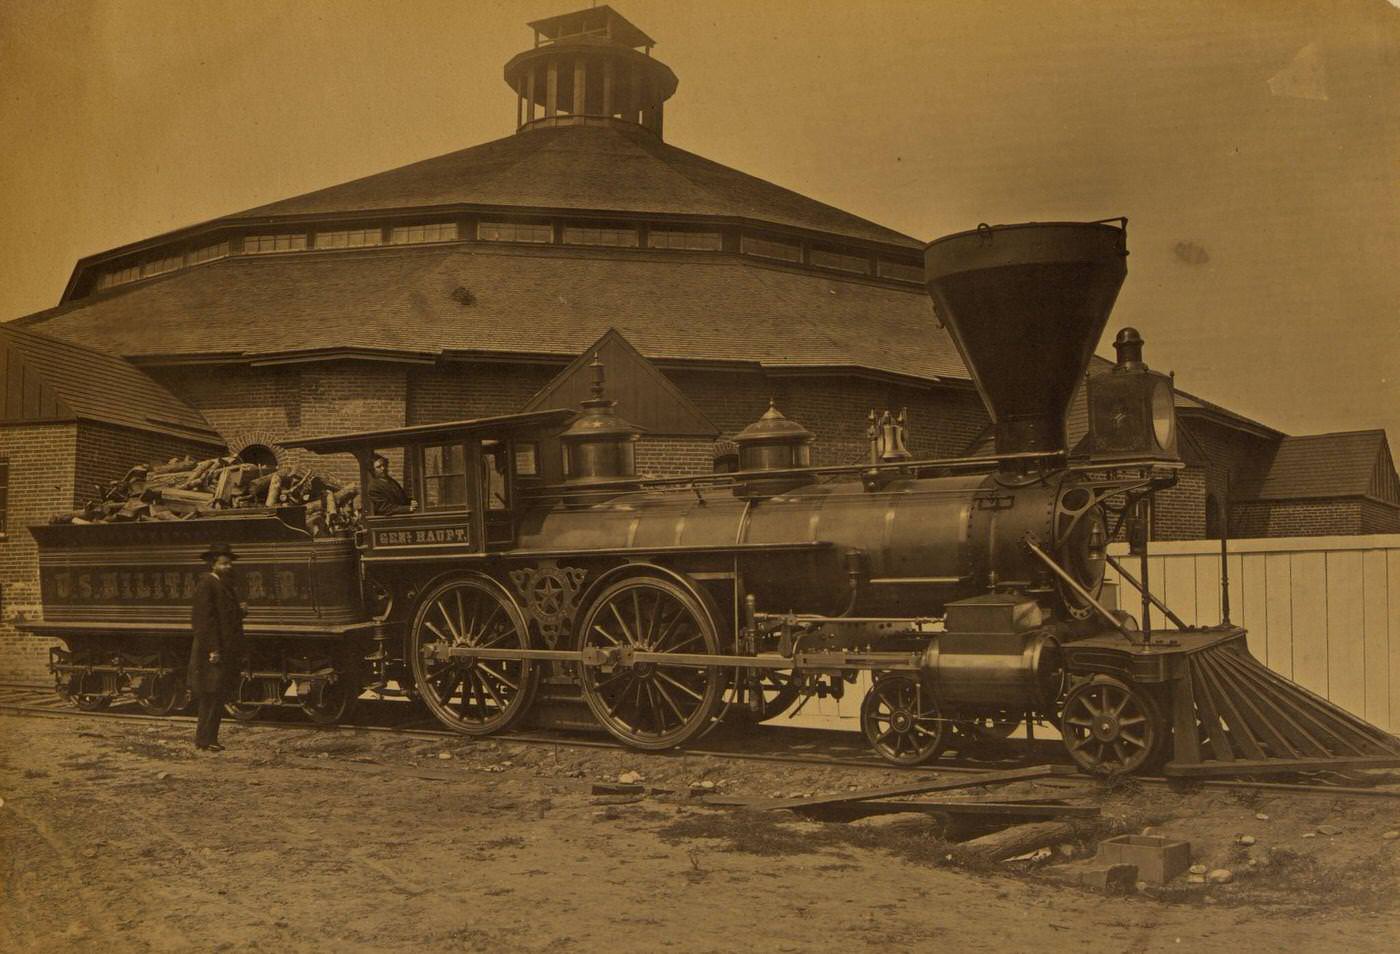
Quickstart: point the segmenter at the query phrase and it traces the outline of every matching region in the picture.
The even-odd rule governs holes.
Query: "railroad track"
[[[496,741],[624,751],[637,755],[664,757],[708,756],[726,759],[817,766],[889,770],[895,767],[875,757],[863,756],[864,741],[856,732],[762,725],[745,728],[744,733],[721,734],[721,743],[660,752],[638,752],[609,737],[593,737],[571,732],[508,732],[490,737]],[[407,738],[464,740],[470,738],[443,728],[433,728],[431,718],[412,703],[390,700],[360,700],[357,720],[332,726],[288,719],[268,716],[237,723],[244,726],[275,730],[388,734]],[[194,723],[193,715],[153,715],[142,712],[133,702],[102,710],[80,710],[65,701],[49,687],[0,683],[0,713],[39,717],[84,717],[152,723]],[[1357,781],[1355,776],[1336,776],[1333,784],[1310,781],[1267,782],[1223,780],[1192,781],[1190,785],[1207,788],[1400,798],[1400,787],[1361,787],[1344,783]],[[904,773],[991,773],[1026,764],[1069,764],[1059,745],[1041,742],[1026,758],[979,762],[941,758],[936,764],[904,767]],[[398,715],[393,709],[410,709],[411,719],[383,725],[384,717]],[[1164,777],[1136,776],[1136,782],[1159,785],[1172,783]],[[807,750],[819,750],[850,754],[824,755]],[[369,721],[371,714],[381,721]]]
[[[896,768],[876,757],[863,755],[864,741],[857,733],[805,728],[758,726],[745,729],[743,737],[724,740],[731,744],[690,746],[669,752],[640,753],[609,737],[562,731],[513,731],[491,736],[491,740],[613,750],[664,757],[709,756],[740,760],[823,766],[838,766],[888,770]],[[358,719],[330,726],[275,715],[237,722],[244,726],[297,731],[380,733],[412,738],[465,740],[471,738],[443,728],[433,728],[431,717],[410,702],[362,699],[357,707]],[[152,723],[194,723],[193,715],[153,715],[141,712],[134,702],[99,710],[80,710],[59,697],[51,688],[0,684],[0,713],[44,717],[84,717]],[[1022,763],[1022,759],[957,765],[945,759],[936,766],[912,766],[913,772],[976,772],[998,770]],[[395,709],[411,709],[409,720],[391,721]],[[808,750],[842,751],[851,754],[821,755]]]

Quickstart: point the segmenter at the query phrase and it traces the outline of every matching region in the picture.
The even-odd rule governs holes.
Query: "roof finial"
[[[589,366],[593,369],[593,378],[590,388],[593,400],[597,401],[603,398],[605,390],[604,384],[605,376],[605,370],[599,352],[595,352],[593,359]]]

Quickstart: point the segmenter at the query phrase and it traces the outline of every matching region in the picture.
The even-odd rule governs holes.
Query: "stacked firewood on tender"
[[[343,485],[330,478],[303,468],[275,467],[241,462],[233,456],[197,461],[189,457],[172,459],[163,464],[134,466],[120,479],[98,487],[98,496],[78,510],[56,516],[52,522],[78,524],[154,520],[181,520],[239,508],[306,507],[306,528],[315,535],[348,530],[356,518],[353,509],[359,490],[357,483]]]

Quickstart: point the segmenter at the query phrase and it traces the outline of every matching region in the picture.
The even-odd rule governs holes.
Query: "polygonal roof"
[[[368,211],[463,205],[512,208],[706,216],[751,220],[920,250],[923,244],[916,239],[666,143],[645,129],[627,123],[539,128],[229,216],[231,220],[280,216],[346,214]]]
[[[233,257],[158,278],[132,290],[86,298],[22,319],[23,325],[55,337],[96,345],[128,357],[271,359],[298,352],[356,349],[407,356],[472,353],[576,356],[614,326],[649,359],[754,363],[770,368],[862,368],[928,380],[968,378],[960,358],[934,317],[930,300],[922,291],[771,266],[730,254],[447,244]]]

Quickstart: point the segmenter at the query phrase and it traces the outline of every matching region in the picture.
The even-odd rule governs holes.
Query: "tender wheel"
[[[264,706],[257,704],[231,702],[225,704],[225,713],[239,722],[251,722],[261,717]]]
[[[726,685],[723,669],[688,663],[643,662],[630,667],[584,662],[579,669],[583,694],[595,717],[611,734],[635,748],[658,750],[679,745],[708,728],[720,707]],[[590,606],[580,628],[580,649],[608,651],[624,647],[652,653],[679,654],[717,654],[720,649],[718,629],[707,606],[691,590],[664,578],[643,577],[620,580],[607,587]]]
[[[153,715],[167,715],[182,709],[186,703],[187,696],[184,679],[179,672],[173,670],[162,674],[152,674],[143,677],[137,691],[137,701],[142,710]]]
[[[472,577],[449,580],[437,586],[423,598],[414,617],[409,654],[415,688],[432,714],[447,727],[467,735],[484,735],[505,730],[527,711],[538,676],[538,667],[529,660],[466,657],[440,658],[436,653],[451,648],[530,649],[529,629],[522,612],[507,592],[492,580]]]
[[[86,711],[98,711],[108,708],[111,702],[111,697],[104,694],[81,693],[70,696],[74,703],[79,709]]]
[[[1061,716],[1061,732],[1070,755],[1081,769],[1094,774],[1113,775],[1131,773],[1147,764],[1158,748],[1165,731],[1154,703],[1141,689],[1101,674],[1073,688],[1066,698]]]
[[[81,674],[73,674],[69,680],[67,693],[68,697],[76,707],[84,711],[99,711],[107,708],[111,702],[111,695],[106,693],[85,691],[85,677]]]
[[[322,681],[313,686],[309,695],[301,701],[300,706],[309,719],[319,724],[329,725],[338,723],[343,720],[352,709],[360,693],[359,687],[346,678],[339,678],[334,681]]]
[[[885,760],[898,765],[917,765],[936,758],[944,749],[947,738],[946,725],[932,696],[914,676],[900,673],[884,675],[877,680],[862,701],[860,717],[862,730],[876,753]]]

